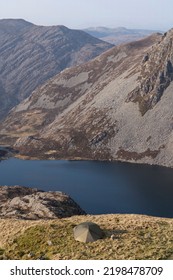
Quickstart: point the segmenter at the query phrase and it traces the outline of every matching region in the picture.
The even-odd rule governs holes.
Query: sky
[[[22,18],[33,23],[40,25],[64,25],[70,28],[82,29],[82,28],[102,26],[111,27],[119,27],[121,26],[129,28],[137,28],[158,30],[162,30],[164,31],[173,28],[173,0],[0,0],[0,19],[5,18]]]

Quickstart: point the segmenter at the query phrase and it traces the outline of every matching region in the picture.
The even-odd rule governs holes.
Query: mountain
[[[84,31],[91,35],[95,37],[103,40],[112,44],[117,45],[124,43],[130,42],[141,39],[159,31],[154,30],[136,29],[128,29],[124,27],[111,28],[103,27],[92,27],[90,28],[84,29]]]
[[[0,21],[0,99],[1,105],[0,114],[0,118],[6,115],[9,110],[25,98],[29,96],[36,87],[42,84],[47,80],[64,69],[76,65],[81,64],[93,58],[112,47],[112,45],[95,38],[82,31],[68,29],[66,26],[38,26],[20,19],[4,19]]]
[[[133,162],[155,164],[173,167],[173,121],[172,117],[173,97],[173,45],[173,29],[163,35],[156,34],[141,40],[112,48],[103,54],[88,63],[63,71],[47,83],[35,90],[32,95],[19,105],[13,109],[1,128],[0,142],[10,144],[21,152],[19,153],[29,157],[107,160],[117,160]]]

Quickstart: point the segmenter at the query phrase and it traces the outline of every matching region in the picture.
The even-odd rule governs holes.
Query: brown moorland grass
[[[115,259],[129,259],[149,259],[153,260],[166,259],[171,259],[173,254],[173,219],[153,217],[140,215],[109,214],[111,215],[100,215],[74,216],[66,219],[46,220],[31,221],[25,220],[20,220],[0,219],[0,259],[58,259],[62,260],[73,259],[81,260],[94,259],[104,260]],[[73,235],[73,227],[78,224],[85,221],[91,221],[97,223],[103,230],[105,234],[104,238],[92,243],[82,243],[74,240]]]

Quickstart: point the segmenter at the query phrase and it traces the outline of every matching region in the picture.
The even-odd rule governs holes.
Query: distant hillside
[[[4,19],[0,21],[0,101],[1,105],[0,112],[0,118],[2,118],[12,107],[31,94],[34,89],[59,72],[66,68],[83,63],[93,58],[112,47],[113,46],[93,37],[82,31],[68,29],[66,26],[38,26],[20,19]]]
[[[128,29],[124,27],[113,28],[101,27],[92,27],[90,28],[84,29],[84,31],[93,36],[101,39],[112,44],[117,45],[124,43],[126,43],[141,39],[159,31],[154,30],[133,29]]]

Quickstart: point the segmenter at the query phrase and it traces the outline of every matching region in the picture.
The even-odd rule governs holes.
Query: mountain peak
[[[34,25],[33,24],[23,19],[14,19],[11,18],[7,19],[1,19],[0,21],[0,25],[1,27],[5,26],[3,27],[7,26],[11,28],[13,27],[24,28],[30,26]]]
[[[7,35],[7,34],[16,36],[17,35],[20,33],[24,33],[27,29],[28,30],[34,26],[35,25],[22,19],[1,19],[0,22],[0,33],[3,34]]]

